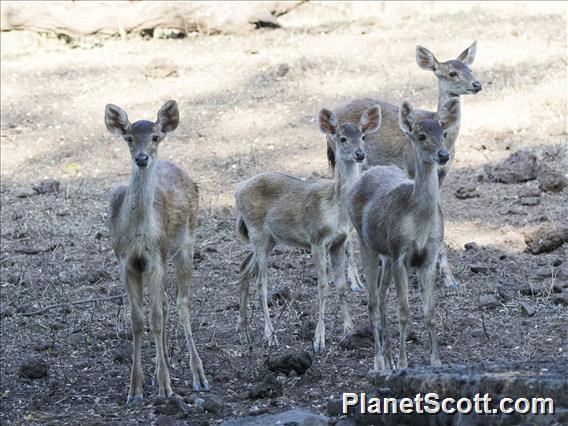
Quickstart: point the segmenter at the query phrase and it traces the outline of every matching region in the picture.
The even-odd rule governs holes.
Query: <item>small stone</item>
[[[247,396],[248,399],[273,398],[277,397],[282,396],[283,392],[283,388],[282,383],[280,383],[275,375],[271,374],[265,378],[262,382],[256,384],[248,391]]]
[[[561,293],[555,294],[553,295],[552,299],[553,303],[560,305],[568,306],[568,292],[565,288]]]
[[[465,244],[464,247],[466,251],[477,251],[481,248],[480,247],[477,243],[473,242],[469,242]]]
[[[287,287],[279,289],[275,289],[269,294],[268,299],[268,306],[270,307],[281,304],[287,301],[291,300],[291,290]]]
[[[539,188],[534,187],[530,186],[526,186],[520,189],[519,188],[518,194],[519,198],[537,198],[541,196],[541,192]]]
[[[43,359],[39,358],[29,358],[24,360],[20,366],[19,371],[19,375],[30,379],[39,379],[44,377],[48,375],[48,365]]]
[[[291,67],[287,64],[284,63],[279,65],[277,70],[276,73],[279,77],[283,77],[284,76],[289,72],[290,68]]]
[[[60,186],[60,182],[54,179],[44,179],[46,180],[42,180],[39,184],[32,187],[34,191],[35,191],[39,194],[54,193],[59,191]]]
[[[55,346],[53,341],[51,340],[45,340],[39,342],[34,346],[34,350],[40,352],[50,350],[52,350]]]
[[[568,281],[561,281],[555,280],[553,284],[553,292],[556,293],[561,293],[564,291],[568,291]]]
[[[25,198],[33,196],[37,194],[38,193],[31,188],[22,188],[16,192],[16,197],[21,198]]]
[[[526,302],[520,302],[520,309],[523,316],[530,317],[534,316],[536,312],[536,309],[530,304]]]
[[[480,273],[487,274],[490,272],[490,268],[487,265],[479,263],[475,263],[470,266],[470,270],[475,273]]]
[[[483,330],[477,329],[479,330],[474,330],[469,334],[474,338],[480,338],[485,337],[485,334]]]
[[[294,370],[298,376],[303,375],[313,364],[311,353],[304,351],[298,353],[296,352],[285,354],[273,361],[269,362],[269,370],[278,373],[284,373],[288,376]]]
[[[549,223],[541,226],[535,230],[525,235],[525,241],[527,245],[528,251],[535,255],[538,254],[552,251],[561,246],[564,242],[568,241],[568,225],[553,224]]]
[[[468,183],[467,185],[461,186],[456,190],[455,194],[456,198],[461,199],[465,199],[481,197],[477,187],[474,183]]]
[[[345,349],[351,349],[372,348],[374,345],[374,341],[373,330],[371,324],[367,324],[357,328],[352,334],[345,339],[340,342],[340,346]]]
[[[494,309],[500,306],[502,306],[501,305],[497,298],[492,294],[485,294],[487,295],[482,295],[479,300],[479,306],[483,308],[490,309]]]
[[[561,192],[568,184],[568,180],[564,174],[560,172],[550,168],[547,166],[543,165],[539,168],[539,172],[537,177],[539,186],[543,191],[552,192]]]
[[[527,206],[535,206],[539,204],[541,200],[541,198],[539,197],[525,197],[520,199],[522,205]]]
[[[222,415],[224,410],[225,404],[224,400],[220,396],[212,394],[208,394],[204,399],[203,408],[207,411],[218,415]]]
[[[511,301],[515,298],[516,292],[516,288],[512,288],[507,284],[500,283],[496,285],[496,289],[501,299],[506,303]]]

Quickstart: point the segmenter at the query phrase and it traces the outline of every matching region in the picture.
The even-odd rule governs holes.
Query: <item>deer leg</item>
[[[378,296],[379,311],[380,315],[381,343],[383,347],[384,355],[387,369],[394,368],[394,364],[391,347],[390,336],[387,329],[387,304],[390,286],[392,279],[392,262],[390,258],[382,256],[381,259],[381,274],[379,283]]]
[[[382,343],[382,335],[385,331],[379,323],[380,314],[379,309],[379,301],[377,295],[377,286],[379,271],[379,258],[378,254],[366,246],[363,241],[360,241],[360,249],[363,268],[369,294],[368,305],[368,311],[370,320],[373,330],[375,351],[374,362],[374,371],[385,370],[386,367]]]
[[[447,258],[446,249],[444,244],[442,244],[437,261],[438,269],[440,273],[440,277],[442,284],[447,288],[459,289],[459,284],[454,277],[452,272]],[[441,235],[443,240],[444,230],[444,224],[443,211],[441,205],[442,204],[438,204],[438,210],[440,215],[441,225]]]
[[[133,360],[131,374],[129,394],[127,400],[127,404],[140,403],[143,399],[143,388],[144,378],[141,360],[141,345],[144,326],[143,299],[143,284],[140,275],[130,271],[124,270],[123,273],[130,306],[131,323],[133,338]]]
[[[267,300],[268,294],[268,256],[274,246],[274,243],[268,241],[261,244],[255,244],[255,256],[257,260],[258,275],[257,282],[258,294],[259,302],[261,306],[264,318],[265,327],[264,334],[269,346],[277,346],[278,342],[270,317]]]
[[[348,295],[348,291],[345,273],[345,254],[346,250],[344,242],[343,243],[331,248],[330,253],[330,258],[334,280],[336,284],[340,303],[344,318],[343,327],[343,333],[342,338],[344,339],[353,333],[353,322],[349,310],[347,301]]]
[[[168,369],[170,368],[170,360],[168,347],[167,342],[167,338],[168,336],[167,331],[168,317],[169,309],[167,293],[167,283],[168,279],[167,272],[167,265],[168,264],[164,263],[164,277],[163,282],[164,294],[162,306],[163,317],[162,328],[162,335],[163,341],[164,355]]]
[[[256,266],[256,260],[254,253],[250,253],[241,266],[240,287],[240,293],[239,316],[237,326],[237,331],[239,335],[239,342],[244,345],[251,343],[248,326],[248,304],[250,281],[252,276],[255,272]]]
[[[345,245],[345,254],[347,266],[347,279],[353,292],[362,292],[365,287],[361,281],[359,275],[355,261],[353,253],[352,239],[351,235],[348,235]]]
[[[426,327],[429,333],[431,348],[431,364],[434,366],[440,366],[441,364],[438,347],[436,331],[435,310],[435,301],[434,294],[436,271],[436,267],[435,262],[427,262],[417,272],[417,276],[422,293],[423,313]]]
[[[393,276],[398,295],[399,303],[399,321],[400,343],[400,349],[398,363],[398,368],[407,368],[408,366],[406,348],[406,333],[409,316],[408,287],[408,275],[407,270],[404,264],[404,257],[398,259],[392,266]]]
[[[190,365],[192,376],[193,389],[197,391],[204,390],[209,390],[209,385],[204,372],[202,362],[197,352],[192,333],[191,324],[191,303],[190,299],[191,283],[193,268],[193,246],[189,243],[188,246],[180,250],[174,259],[178,287],[177,296],[177,306],[179,318],[183,327],[190,356]]]
[[[153,335],[156,347],[156,373],[160,397],[170,397],[173,393],[171,388],[169,372],[165,357],[163,333],[163,301],[165,297],[163,283],[164,265],[160,262],[152,268],[151,266],[144,274],[149,292],[150,306],[150,328]]]
[[[316,267],[318,278],[318,293],[319,307],[318,322],[316,328],[314,339],[314,352],[319,353],[323,352],[325,349],[325,308],[327,295],[328,285],[326,270],[326,261],[327,251],[323,245],[313,245],[311,248],[313,261]]]

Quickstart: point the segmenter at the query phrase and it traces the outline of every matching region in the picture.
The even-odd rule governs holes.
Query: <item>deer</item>
[[[346,300],[348,294],[345,275],[345,243],[351,228],[346,201],[346,193],[359,176],[359,165],[365,158],[363,139],[378,130],[381,124],[380,106],[371,106],[361,116],[358,124],[339,125],[336,116],[329,110],[323,109],[319,112],[317,121],[319,130],[333,141],[337,162],[333,180],[306,181],[285,174],[273,172],[262,173],[238,184],[235,191],[237,227],[239,234],[245,242],[250,242],[252,250],[240,266],[240,306],[237,327],[240,343],[250,344],[247,313],[250,281],[253,276],[257,277],[257,292],[265,323],[264,336],[269,346],[277,345],[278,341],[270,318],[267,301],[268,275],[268,257],[276,244],[309,249],[317,271],[319,314],[313,345],[315,353],[322,353],[325,349],[325,309],[328,286],[326,269],[328,255],[336,285],[343,316],[343,338],[352,333],[353,325]]]
[[[363,167],[393,164],[406,171],[411,178],[415,175],[414,151],[398,124],[398,116],[399,110],[397,106],[383,101],[369,98],[357,98],[340,106],[334,111],[340,123],[356,122],[364,111],[370,106],[377,104],[381,106],[383,123],[380,131],[370,136],[366,143],[367,159]],[[449,99],[455,99],[459,104],[461,95],[476,94],[482,90],[482,84],[472,73],[469,67],[475,59],[477,47],[476,40],[455,59],[444,62],[439,62],[431,51],[421,46],[416,46],[416,62],[420,68],[433,72],[438,82],[438,104],[436,112],[415,109],[416,116],[421,119],[435,119],[440,113],[442,107]],[[455,146],[459,131],[460,125],[459,121],[447,134],[444,143],[450,157],[446,164],[438,164],[439,184],[441,185],[451,166],[455,155]],[[458,288],[459,284],[452,274],[444,247],[442,247],[438,264],[442,285],[451,288]],[[354,262],[352,253],[347,253],[349,275],[353,290],[362,289]],[[332,148],[332,143],[328,140],[328,158]],[[346,245],[348,251],[353,249],[349,241]]]
[[[406,350],[406,335],[409,313],[408,290],[408,269],[415,268],[421,292],[425,325],[429,333],[431,348],[431,365],[441,366],[436,335],[434,290],[436,275],[436,263],[443,243],[444,225],[439,206],[439,179],[438,166],[445,164],[451,159],[445,139],[459,122],[460,106],[457,98],[451,98],[443,104],[435,117],[419,119],[410,103],[404,101],[399,109],[399,125],[414,153],[414,180],[410,179],[404,171],[396,165],[376,166],[364,172],[349,192],[349,213],[359,238],[362,262],[369,295],[368,309],[373,329],[375,345],[374,370],[390,369],[394,367],[386,321],[386,305],[390,283],[393,281],[398,294],[399,312],[400,349],[397,368],[406,368],[408,364]],[[379,264],[381,272],[379,281]]]
[[[177,103],[171,99],[159,109],[156,122],[140,120],[131,124],[126,113],[118,106],[107,104],[105,110],[105,125],[113,135],[121,136],[128,145],[132,162],[132,169],[129,183],[119,185],[112,190],[108,207],[109,227],[113,250],[118,258],[121,275],[129,300],[133,341],[133,359],[127,404],[143,402],[143,388],[144,378],[141,359],[141,345],[144,326],[143,295],[146,288],[150,307],[150,328],[156,345],[156,374],[160,397],[176,396],[171,388],[167,342],[168,299],[166,294],[167,280],[167,261],[171,259],[175,267],[177,282],[177,309],[184,331],[190,355],[190,366],[193,377],[193,388],[198,391],[210,389],[192,336],[190,292],[193,254],[198,210],[198,188],[190,176],[170,161],[158,160],[157,152],[159,145],[179,124],[179,113]]]

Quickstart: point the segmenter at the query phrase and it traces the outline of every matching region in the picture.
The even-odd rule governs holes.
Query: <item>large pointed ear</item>
[[[375,105],[364,112],[360,119],[359,126],[361,130],[364,135],[373,133],[379,130],[381,123],[381,110],[379,105]]]
[[[318,115],[318,128],[322,133],[331,135],[336,133],[337,123],[338,125],[337,119],[334,113],[326,109],[322,109]]]
[[[112,134],[119,135],[125,135],[130,129],[130,123],[127,114],[119,107],[115,105],[111,104],[107,104],[105,108],[105,124],[107,128]]]
[[[157,116],[157,120],[156,124],[160,131],[164,133],[170,132],[176,129],[178,125],[179,121],[179,112],[177,104],[175,100],[170,100],[163,105],[160,109]]]
[[[416,122],[416,118],[415,113],[410,103],[406,101],[404,101],[401,106],[399,110],[399,125],[401,130],[406,134],[410,134]]]
[[[416,48],[416,61],[419,67],[423,69],[434,71],[438,68],[438,62],[433,53],[427,49],[419,45]]]
[[[471,65],[473,62],[475,58],[476,53],[477,41],[474,41],[470,46],[459,55],[457,59],[467,65]]]
[[[460,105],[459,98],[453,97],[444,103],[438,114],[438,120],[442,128],[446,130],[458,124],[460,119]]]

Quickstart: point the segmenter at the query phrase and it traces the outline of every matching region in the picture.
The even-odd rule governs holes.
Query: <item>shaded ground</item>
[[[254,400],[245,399],[242,394],[267,375],[267,358],[284,352],[310,350],[315,320],[316,275],[307,253],[278,247],[270,261],[271,284],[291,289],[292,301],[271,309],[281,346],[272,352],[263,346],[259,309],[254,309],[251,349],[238,345],[235,333],[238,269],[247,249],[234,234],[232,187],[239,181],[263,170],[279,170],[303,177],[327,176],[324,139],[315,128],[314,117],[319,107],[332,107],[354,96],[370,95],[397,102],[408,97],[416,106],[435,107],[435,78],[414,65],[414,47],[418,43],[431,48],[441,60],[456,56],[475,39],[480,42],[473,72],[485,84],[483,93],[464,98],[462,126],[453,171],[445,181],[443,197],[451,264],[463,288],[457,291],[437,288],[439,338],[444,363],[538,360],[568,361],[568,307],[553,302],[555,284],[567,280],[567,245],[537,256],[525,252],[524,234],[544,223],[566,223],[567,192],[541,194],[538,205],[521,205],[517,192],[538,183],[493,184],[482,169],[520,150],[534,151],[539,164],[566,171],[566,15],[515,11],[506,15],[483,8],[476,12],[432,15],[367,24],[335,20],[314,26],[259,32],[245,36],[192,37],[184,40],[114,41],[72,49],[47,40],[30,54],[5,56],[2,62],[1,308],[2,356],[0,398],[2,423],[94,422],[145,423],[156,421],[156,386],[152,383],[154,347],[147,332],[142,355],[147,378],[145,407],[124,408],[130,365],[130,338],[127,312],[121,298],[73,306],[70,302],[119,295],[122,291],[105,224],[107,190],[130,174],[129,158],[125,144],[109,135],[102,123],[105,103],[121,105],[133,119],[152,118],[163,101],[175,97],[183,114],[179,129],[165,141],[159,153],[189,171],[201,187],[201,208],[193,286],[193,325],[197,346],[213,391],[226,401],[223,413],[191,415],[189,423],[214,423],[230,417],[300,407],[323,413],[328,400],[363,384],[373,359],[369,338],[352,350],[340,346],[341,317],[334,289],[327,308],[328,349],[303,376],[281,377],[283,396]],[[173,389],[192,402],[188,355],[174,311],[169,322]],[[429,348],[416,289],[412,288],[409,354],[410,366],[427,364]],[[32,356],[45,359],[49,376],[34,380],[18,376],[21,361]],[[168,59],[177,68],[177,76],[162,78],[147,77],[147,64]],[[367,325],[366,294],[353,294],[349,303],[357,325]],[[62,185],[58,193],[31,196],[30,187],[47,177],[58,179]],[[474,184],[478,198],[456,199],[456,189]],[[40,315],[23,315],[53,304],[63,304]],[[520,301],[535,309],[534,316],[523,315]],[[390,317],[396,318],[396,301],[392,299]],[[474,241],[478,245],[465,251],[463,244]]]

